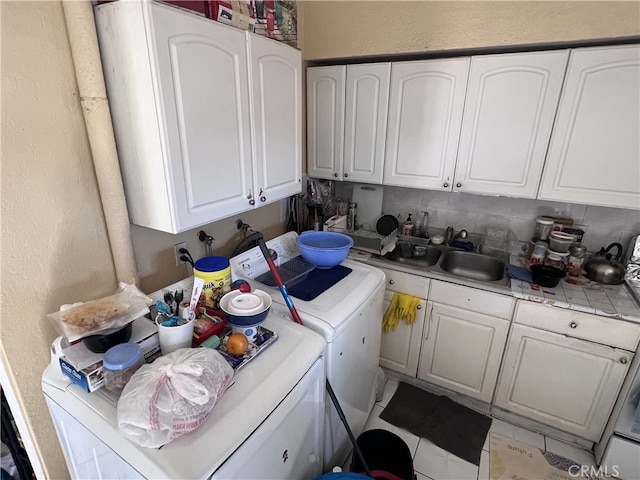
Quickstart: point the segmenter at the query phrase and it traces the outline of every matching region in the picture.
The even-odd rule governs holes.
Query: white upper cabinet
[[[250,36],[249,45],[253,123],[254,156],[256,165],[253,190],[257,193],[256,206],[260,206],[301,192],[302,146],[302,103],[301,56],[300,51],[281,43],[259,36]]]
[[[272,202],[301,191],[301,56],[295,49],[166,5],[150,2],[112,2],[95,8],[101,53],[130,218],[134,224],[173,233],[177,233]]]
[[[313,67],[307,69],[307,172],[310,177],[338,180],[342,178],[342,159],[344,144],[344,117],[346,70],[345,66],[332,66],[328,67]]]
[[[528,198],[536,197],[568,57],[568,50],[556,51],[490,55],[472,57],[453,187],[454,191],[470,193],[485,193]]]
[[[390,73],[391,68],[389,63],[366,64],[331,67],[312,67],[307,69],[308,161],[308,174],[312,177],[382,184]]]
[[[386,150],[384,165],[384,184],[432,189],[450,190],[454,174],[470,59],[466,57],[452,59],[392,63]]]
[[[538,197],[542,199],[631,208],[640,208],[640,45],[620,46],[577,49],[571,52],[567,74]]]
[[[377,64],[351,65],[347,66],[345,101],[345,130],[343,163],[345,180],[381,184],[383,179],[383,170],[391,67],[391,63],[381,63]]]

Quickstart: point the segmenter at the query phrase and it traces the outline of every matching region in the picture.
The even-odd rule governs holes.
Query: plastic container
[[[541,216],[536,218],[536,224],[533,236],[533,241],[544,240],[548,240],[551,233],[553,229],[554,222],[553,218]]]
[[[290,288],[304,280],[305,280],[310,272],[315,269],[315,265],[312,264],[301,258],[285,259],[283,258],[284,261],[279,265],[276,266],[278,272],[283,282],[287,288]],[[270,270],[256,277],[255,280],[268,286],[275,287],[279,287]]]
[[[229,259],[221,256],[208,256],[200,259],[195,262],[193,271],[195,277],[201,278],[204,282],[202,293],[205,297],[205,305],[215,309],[219,309],[219,302],[221,297],[231,289],[231,269]]]
[[[549,241],[551,250],[558,252],[564,253],[568,251],[571,244],[576,240],[574,235],[562,232],[555,232],[555,231],[550,234]]]
[[[552,250],[548,250],[547,255],[544,261],[544,265],[554,267],[562,271],[566,270],[566,264],[569,253],[567,252],[557,252]]]
[[[241,327],[248,326],[255,326],[263,322],[268,315],[272,302],[271,296],[267,293],[257,289],[250,293],[244,293],[239,290],[235,290],[230,292],[223,297],[221,301],[221,309],[225,314],[227,322],[233,326],[237,326]]]
[[[133,375],[144,363],[141,347],[136,343],[126,342],[115,346],[106,351],[103,358],[103,362],[105,381],[105,388],[115,394],[120,395],[125,386]]]
[[[545,258],[546,254],[548,248],[546,243],[541,241],[536,242],[530,257],[530,265],[537,265],[542,264]]]
[[[305,231],[295,239],[303,258],[316,266],[316,268],[326,269],[331,268],[341,263],[347,256],[354,243],[353,239],[347,235],[336,232],[325,232]]]

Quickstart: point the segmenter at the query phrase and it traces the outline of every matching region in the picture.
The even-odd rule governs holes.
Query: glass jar
[[[115,394],[120,395],[125,386],[136,371],[144,364],[141,347],[136,343],[127,342],[115,346],[106,351],[103,358],[103,363],[105,379],[105,388]]]
[[[553,229],[554,220],[552,218],[548,217],[541,216],[536,218],[536,224],[532,240],[535,241],[542,240],[547,241]]]
[[[560,252],[556,252],[552,250],[548,250],[544,261],[544,265],[554,267],[564,271],[566,270],[566,263],[569,252],[562,253]]]
[[[584,263],[586,254],[586,247],[579,243],[572,243],[569,248],[569,254],[567,262],[567,273],[571,276],[577,277],[580,276],[582,269],[582,264]]]

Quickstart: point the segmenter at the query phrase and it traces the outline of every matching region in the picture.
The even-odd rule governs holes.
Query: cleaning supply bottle
[[[409,212],[407,220],[403,223],[402,230],[402,235],[408,236],[412,236],[414,232],[415,228],[415,226],[411,218],[411,214]]]

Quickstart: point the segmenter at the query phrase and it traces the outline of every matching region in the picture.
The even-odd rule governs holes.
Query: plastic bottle
[[[411,214],[409,212],[407,220],[403,223],[402,232],[402,234],[406,236],[412,236],[414,232],[415,228],[415,226],[411,218]]]
[[[417,236],[422,237],[428,238],[429,236],[429,215],[427,211],[422,211],[422,216],[419,223],[417,232]]]

